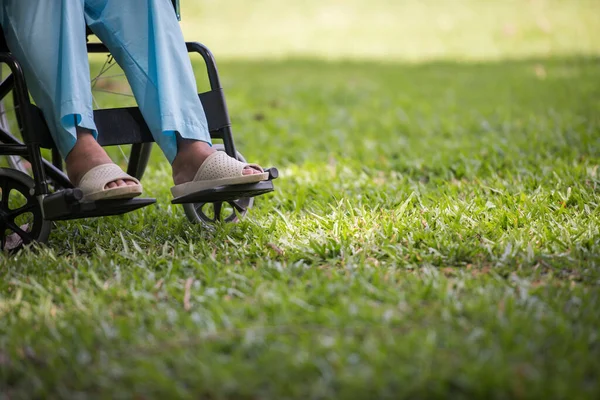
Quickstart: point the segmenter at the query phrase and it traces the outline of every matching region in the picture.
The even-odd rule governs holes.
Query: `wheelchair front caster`
[[[34,181],[30,176],[14,169],[0,168],[0,246],[2,251],[17,251],[24,245],[34,242],[46,243],[52,227],[51,222],[44,219],[39,201],[34,195]]]

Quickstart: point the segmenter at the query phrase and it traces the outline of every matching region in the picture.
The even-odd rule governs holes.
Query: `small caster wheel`
[[[193,223],[215,223],[219,221],[230,222],[236,222],[246,214],[248,210],[253,206],[254,198],[241,198],[236,200],[231,201],[208,203],[191,203],[183,204],[184,211],[188,219]],[[223,144],[216,144],[212,147],[219,151],[225,151]],[[236,159],[242,162],[247,162],[241,153],[237,152]]]
[[[32,178],[23,172],[7,168],[0,168],[0,250],[11,252],[17,251],[25,245],[34,242],[47,242],[52,226],[50,221],[44,220],[40,204],[34,195],[34,182]]]

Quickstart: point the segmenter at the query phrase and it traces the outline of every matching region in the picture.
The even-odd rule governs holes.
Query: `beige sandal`
[[[142,191],[142,186],[138,180],[122,171],[120,167],[112,163],[97,166],[89,170],[81,179],[78,186],[83,192],[82,202],[88,202],[100,200],[117,199],[126,199],[135,197],[141,195]],[[133,181],[137,184],[112,188],[106,188],[106,184],[120,179]]]
[[[222,186],[245,184],[254,183],[268,179],[269,173],[264,171],[261,167],[255,164],[249,164],[241,162],[229,156],[224,151],[216,151],[208,157],[201,165],[192,181],[174,186],[170,189],[174,197],[179,197],[200,191],[217,187]],[[243,171],[246,167],[250,167],[262,172],[258,174],[243,175]]]

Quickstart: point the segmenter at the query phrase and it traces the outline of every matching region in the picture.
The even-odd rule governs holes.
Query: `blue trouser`
[[[91,130],[97,138],[97,131],[93,118],[92,100],[85,32],[86,23],[108,48],[125,73],[142,114],[154,138],[172,164],[177,152],[176,133],[184,138],[211,142],[205,114],[196,92],[196,84],[191,64],[173,7],[169,0],[0,0],[0,21],[11,51],[22,65],[31,95],[44,114],[55,142],[62,156],[66,157],[76,143],[76,126]]]

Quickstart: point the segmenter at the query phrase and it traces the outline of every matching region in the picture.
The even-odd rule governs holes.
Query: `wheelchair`
[[[90,202],[82,202],[82,192],[71,183],[64,171],[63,162],[54,143],[40,109],[31,103],[24,76],[21,67],[8,48],[0,28],[0,65],[6,65],[11,73],[0,82],[0,156],[6,156],[8,167],[0,167],[0,251],[15,251],[28,244],[36,242],[43,243],[47,241],[54,221],[66,220],[124,214],[156,203],[156,198],[115,199]],[[279,176],[276,168],[267,168],[269,179],[259,183],[217,187],[172,199],[172,204],[182,204],[187,217],[191,222],[208,224],[220,221],[233,222],[244,216],[252,206],[254,197],[274,191],[273,180]],[[98,143],[102,146],[112,146],[131,145],[127,166],[127,173],[141,180],[148,163],[154,140],[138,108],[134,107],[94,109],[94,117],[98,132]],[[230,121],[223,90],[214,57],[207,47],[197,42],[186,42],[188,52],[200,54],[205,64],[210,90],[199,94],[208,122],[211,138],[222,141],[214,147],[241,161],[245,161],[242,155],[236,151]],[[5,117],[5,99],[12,93],[13,109],[21,138],[12,134]],[[103,53],[110,57],[109,51],[103,43],[87,41],[88,54]],[[179,0],[173,0],[174,9],[179,19]],[[92,32],[87,29],[88,38]]]

